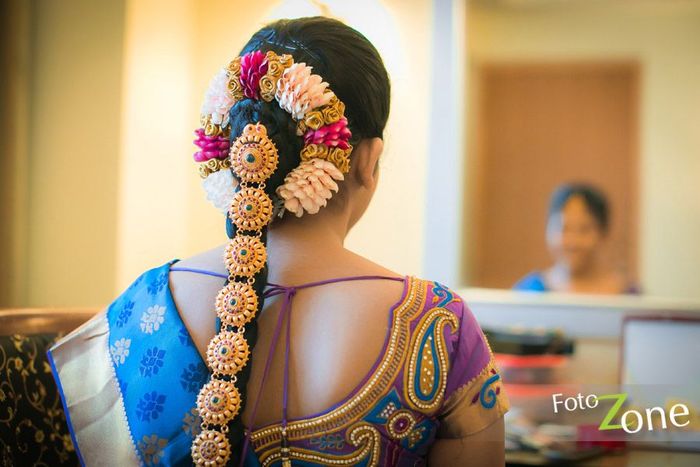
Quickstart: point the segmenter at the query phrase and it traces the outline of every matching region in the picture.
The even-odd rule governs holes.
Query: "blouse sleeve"
[[[450,355],[450,366],[443,404],[438,414],[440,425],[437,436],[441,438],[461,438],[482,430],[500,418],[508,411],[509,403],[504,391],[501,378],[487,340],[474,316],[462,299],[454,303],[455,313],[459,319],[459,328],[456,339],[452,341],[452,347]]]

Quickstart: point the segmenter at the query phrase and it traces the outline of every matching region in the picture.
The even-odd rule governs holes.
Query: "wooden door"
[[[621,267],[636,278],[637,256],[638,168],[637,164],[638,68],[631,63],[571,64],[486,65],[479,68],[476,122],[477,153],[472,167],[475,174],[471,194],[474,198],[472,224],[475,244],[467,247],[473,249],[472,285],[484,287],[511,287],[515,281],[530,271],[547,267],[551,262],[545,244],[546,212],[550,194],[562,182],[589,182],[602,189],[608,197],[611,209],[611,228],[606,255],[614,266]]]

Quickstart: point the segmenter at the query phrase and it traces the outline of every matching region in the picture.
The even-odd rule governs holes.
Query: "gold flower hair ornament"
[[[320,76],[312,73],[312,68],[304,63],[294,63],[291,55],[278,55],[270,51],[264,53],[255,51],[233,60],[212,79],[201,110],[201,128],[197,130],[195,143],[200,149],[193,158],[200,163],[199,170],[208,199],[223,213],[228,213],[238,182],[231,172],[244,175],[249,172],[243,169],[244,161],[229,158],[229,152],[239,154],[232,146],[241,143],[239,138],[229,144],[230,129],[229,112],[235,103],[246,98],[273,101],[288,112],[297,125],[297,135],[304,138],[304,145],[300,155],[302,163],[289,174],[283,185],[275,191],[285,209],[300,217],[306,212],[312,214],[327,204],[332,194],[328,189],[329,185],[337,187],[326,180],[341,181],[350,168],[349,154],[353,151],[350,142],[351,135],[345,115],[345,107]],[[314,159],[328,162],[332,165],[313,163]],[[273,173],[277,165],[268,167]],[[267,164],[264,160],[255,164]]]
[[[245,326],[256,318],[261,301],[255,290],[255,277],[265,266],[267,254],[262,232],[273,219],[275,206],[281,203],[285,209],[298,216],[317,213],[339,188],[337,183],[350,168],[351,138],[344,106],[318,75],[312,74],[310,67],[303,63],[294,63],[291,56],[255,51],[235,59],[213,78],[202,105],[201,128],[197,130],[195,143],[200,149],[195,156],[207,195],[217,208],[226,213],[236,230],[225,250],[224,261],[230,278],[216,297],[215,308],[222,327],[210,342],[207,349],[207,364],[211,372],[211,378],[201,389],[197,398],[197,409],[202,422],[202,430],[192,443],[191,454],[195,465],[214,466],[226,465],[234,448],[228,438],[229,424],[241,412],[243,397],[236,376],[248,363],[251,349],[245,338]],[[266,183],[277,169],[279,161],[278,149],[268,135],[266,127],[259,122],[247,124],[241,134],[231,143],[229,113],[235,103],[246,98],[276,103],[288,112],[297,125],[297,135],[304,139],[300,165],[287,174],[282,185],[276,189],[277,204],[265,191]]]

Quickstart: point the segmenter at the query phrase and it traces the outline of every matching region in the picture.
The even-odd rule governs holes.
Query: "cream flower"
[[[160,325],[164,323],[165,306],[155,305],[148,308],[141,316],[140,325],[141,331],[147,334],[152,334],[160,329]]]
[[[331,198],[333,192],[337,192],[339,187],[336,182],[344,179],[343,174],[330,162],[316,158],[303,162],[296,168],[289,173],[284,182],[275,192],[284,200],[284,207],[293,213],[300,218],[306,210],[309,214],[314,214],[327,204],[327,200]]]
[[[110,351],[114,362],[116,366],[123,364],[129,355],[130,349],[131,339],[122,338],[115,341],[114,345],[110,347]]]
[[[276,97],[281,108],[282,108],[291,114],[294,120],[299,120],[303,119],[307,111],[315,109],[328,103],[334,96],[333,92],[327,89],[328,83],[322,81],[320,76],[311,73],[312,67],[308,66],[304,63],[295,63],[285,70],[282,76],[277,83],[277,88]]]
[[[228,89],[228,73],[226,69],[222,69],[213,77],[205,94],[204,101],[201,108],[201,112],[202,116],[210,116],[212,123],[219,125],[223,127],[227,126],[229,121],[229,111],[235,102]]]
[[[224,214],[227,214],[230,206],[235,194],[235,190],[238,185],[238,181],[233,176],[229,169],[222,169],[211,174],[202,181],[202,186],[206,193],[207,199],[220,211]]]

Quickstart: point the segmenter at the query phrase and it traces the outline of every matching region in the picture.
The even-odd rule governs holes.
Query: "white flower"
[[[212,123],[223,126],[228,125],[229,117],[229,111],[235,102],[234,98],[229,94],[228,87],[228,73],[226,69],[221,69],[212,79],[208,88],[205,94],[204,101],[201,108],[201,115],[210,116]]]
[[[160,325],[164,322],[164,318],[165,308],[164,306],[155,305],[148,308],[142,315],[140,321],[140,327],[142,331],[147,334],[153,334],[154,332],[159,330]]]
[[[227,214],[235,194],[235,190],[238,185],[237,181],[233,176],[230,170],[226,169],[222,169],[211,174],[201,182],[206,193],[207,199],[219,210],[224,214]]]
[[[124,363],[129,354],[129,350],[131,342],[131,339],[122,338],[115,341],[114,345],[110,347],[110,350],[114,363],[118,366]]]

